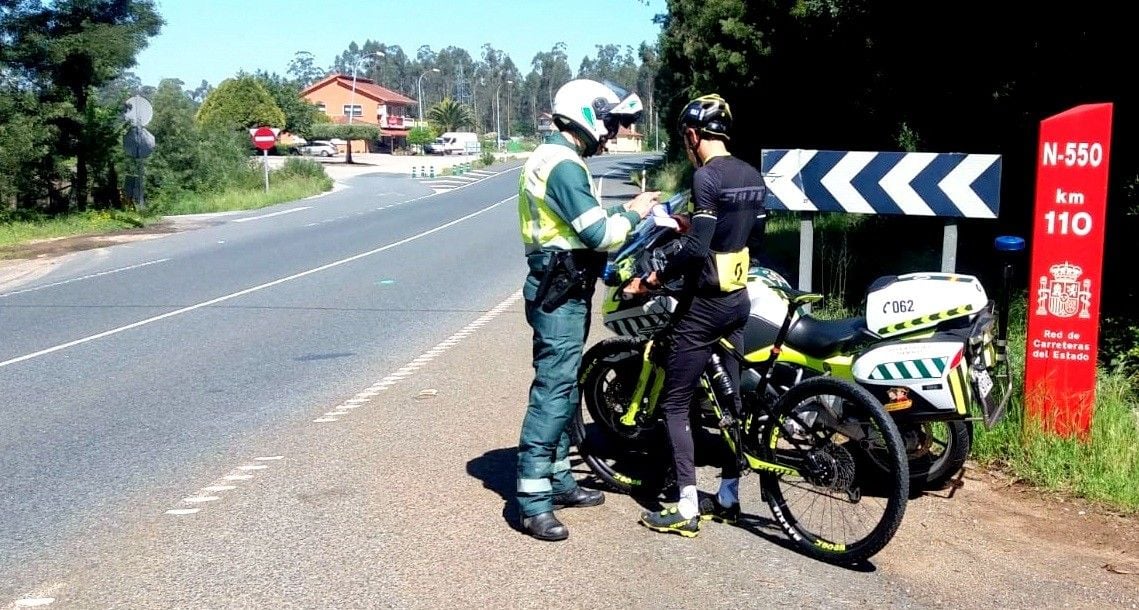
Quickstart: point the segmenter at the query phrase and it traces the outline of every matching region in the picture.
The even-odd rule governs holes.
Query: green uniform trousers
[[[518,449],[517,498],[522,516],[527,517],[553,510],[552,497],[556,494],[574,490],[577,485],[570,471],[569,458],[570,441],[567,428],[579,403],[579,386],[577,378],[584,342],[589,330],[591,294],[569,299],[552,312],[542,311],[534,300],[526,299],[525,306],[527,320],[533,330],[533,364],[535,376],[530,388],[529,402],[522,426]]]

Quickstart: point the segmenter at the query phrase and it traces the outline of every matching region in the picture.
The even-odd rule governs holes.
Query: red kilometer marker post
[[[1095,400],[1096,369],[1110,143],[1113,107],[1112,103],[1081,105],[1041,121],[1037,166],[1037,176],[1029,291],[1025,383],[1026,413],[1057,435],[1088,437]]]

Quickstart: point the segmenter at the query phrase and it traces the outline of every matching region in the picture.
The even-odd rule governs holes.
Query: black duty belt
[[[528,263],[533,274],[541,279],[534,299],[547,312],[552,311],[563,304],[568,298],[584,295],[595,283],[607,257],[604,253],[581,249],[575,250],[548,250],[528,255]]]

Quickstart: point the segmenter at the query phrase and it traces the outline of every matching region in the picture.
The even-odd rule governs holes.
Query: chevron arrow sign
[[[834,212],[977,218],[996,218],[999,210],[1001,156],[992,154],[876,152],[791,149],[763,150],[761,169],[768,187],[767,208],[776,210]]]

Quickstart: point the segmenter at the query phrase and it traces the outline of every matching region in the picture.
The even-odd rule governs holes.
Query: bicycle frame
[[[707,367],[701,374],[700,381],[712,404],[713,412],[719,421],[721,432],[730,449],[740,463],[754,469],[799,476],[799,472],[790,467],[765,461],[747,453],[743,446],[757,446],[760,428],[752,423],[766,415],[769,419],[772,415],[772,408],[767,392],[775,365],[788,334],[797,308],[805,301],[792,298],[789,302],[788,311],[767,358],[759,363],[751,363],[727,340],[721,339],[716,351],[737,361],[741,367],[755,370],[761,376],[756,393],[762,398],[754,403],[749,401],[743,408],[743,412],[726,417],[721,403],[726,397],[720,396],[711,382]],[[620,419],[620,423],[627,426],[634,426],[648,391],[648,401],[644,413],[650,417],[655,413],[664,379],[664,369],[653,362],[654,341],[650,340],[645,347],[641,370],[627,409]],[[747,443],[741,443],[739,436],[741,418]],[[801,295],[799,299],[805,299],[819,295]]]

